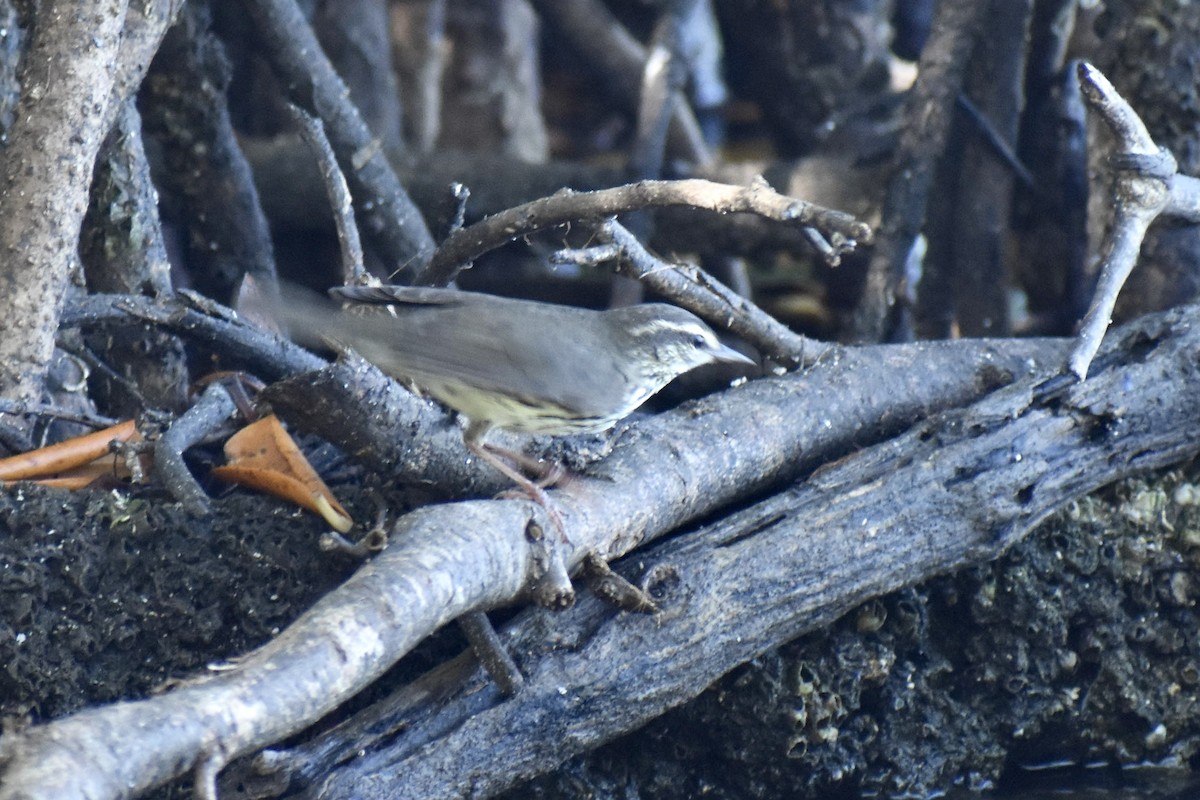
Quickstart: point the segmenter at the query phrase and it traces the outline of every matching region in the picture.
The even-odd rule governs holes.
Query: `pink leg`
[[[510,465],[502,458],[481,442],[465,439],[468,450],[493,467],[520,487],[521,492],[543,507],[561,536],[565,536],[565,528],[562,518],[544,491],[544,486],[553,484],[535,483]]]

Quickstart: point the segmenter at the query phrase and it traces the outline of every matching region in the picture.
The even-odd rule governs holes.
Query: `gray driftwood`
[[[223,763],[299,731],[372,682],[430,632],[461,614],[515,601],[594,551],[613,558],[677,527],[767,491],[870,440],[897,433],[934,410],[964,404],[1020,374],[1053,372],[1064,348],[1057,342],[964,342],[838,352],[806,374],[760,380],[648,420],[621,436],[611,455],[553,495],[568,534],[560,538],[542,519],[540,540],[528,524],[543,515],[541,509],[521,500],[470,502],[428,507],[404,517],[385,551],[276,638],[229,669],[149,699],[95,708],[6,739],[0,757],[0,797],[126,797],[195,768],[201,794],[213,795],[212,779]],[[551,581],[549,589],[570,591],[560,581]]]
[[[1200,385],[1195,356],[1200,346],[1200,309],[1191,308],[1124,327],[1088,382],[1032,376],[959,410],[947,411],[882,444],[855,453],[789,489],[701,530],[654,547],[626,568],[630,578],[643,574],[663,610],[657,617],[617,613],[590,597],[565,614],[525,613],[503,633],[528,680],[516,697],[502,699],[479,671],[446,700],[446,673],[468,669],[464,662],[440,668],[340,730],[299,749],[257,762],[300,796],[325,798],[486,797],[634,729],[694,696],[735,666],[828,622],[865,599],[970,563],[993,559],[1070,499],[1130,474],[1183,461],[1200,451],[1200,412],[1194,400]],[[374,740],[388,744],[357,758],[355,749]]]

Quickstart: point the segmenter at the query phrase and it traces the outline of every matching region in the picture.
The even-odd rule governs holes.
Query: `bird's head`
[[[645,304],[609,312],[620,331],[616,334],[617,343],[625,350],[629,363],[634,364],[645,379],[656,381],[655,391],[679,375],[706,364],[723,362],[753,366],[756,362],[739,352],[721,343],[712,329],[692,313],[672,305],[662,304]]]

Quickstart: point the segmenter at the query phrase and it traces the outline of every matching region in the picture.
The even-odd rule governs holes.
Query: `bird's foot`
[[[496,495],[496,499],[526,499],[531,500],[541,506],[560,537],[565,540],[566,536],[564,520],[553,502],[546,493],[540,484],[526,479],[519,481],[513,480],[519,484],[518,488],[502,491]]]
[[[547,471],[545,462],[532,460],[526,456],[476,443],[469,443],[468,447],[473,453],[511,480],[518,488],[502,492],[496,496],[505,499],[520,498],[529,499],[541,506],[560,537],[565,540],[566,536],[563,518],[544,490],[560,482],[566,474],[566,469],[557,464]],[[505,461],[506,457],[512,458],[514,462],[520,464],[522,460],[528,463],[538,464],[544,474],[535,482]]]

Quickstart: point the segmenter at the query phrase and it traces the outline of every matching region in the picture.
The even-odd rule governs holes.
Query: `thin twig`
[[[354,214],[350,192],[321,122],[290,102],[287,107],[303,138],[316,156],[333,213],[341,252],[342,266],[342,283],[346,285],[362,285],[366,274],[362,247]]]
[[[565,250],[551,255],[552,261],[591,265],[614,260],[618,262],[617,270],[628,277],[641,281],[680,306],[687,308],[715,325],[726,329],[757,347],[766,355],[788,367],[815,362],[828,347],[793,332],[746,298],[739,295],[697,266],[668,263],[657,258],[647,251],[632,233],[614,219],[609,219],[596,228],[595,238],[601,245],[580,250]]]
[[[957,106],[970,120],[993,153],[1002,161],[1021,184],[1023,189],[1036,192],[1036,182],[1032,175],[1020,160],[1010,144],[978,107],[964,94],[960,93],[956,99]]]
[[[62,328],[77,327],[88,328],[108,324],[152,324],[188,337],[221,352],[232,363],[244,363],[258,375],[269,381],[326,366],[326,361],[277,335],[239,320],[234,312],[214,303],[212,308],[196,309],[186,295],[155,299],[131,295],[111,295],[93,294],[70,302],[64,308],[60,324]]]
[[[1115,210],[1112,230],[1105,242],[1099,279],[1093,300],[1082,322],[1076,343],[1068,359],[1068,368],[1081,380],[1085,378],[1107,328],[1119,293],[1136,263],[1142,242],[1149,225],[1162,213],[1188,217],[1194,221],[1196,179],[1178,175],[1175,159],[1164,149],[1158,147],[1141,119],[1101,72],[1089,63],[1080,62],[1077,72],[1084,98],[1112,131],[1117,140],[1118,155],[1113,159],[1116,167],[1112,191]]]
[[[451,235],[438,249],[426,270],[418,276],[418,283],[441,285],[449,282],[474,259],[486,252],[522,236],[558,225],[585,219],[599,219],[632,211],[654,208],[688,206],[720,213],[750,213],[785,224],[818,229],[826,233],[836,253],[850,252],[860,243],[869,243],[872,237],[870,226],[843,212],[828,209],[774,192],[764,181],[757,180],[748,188],[697,179],[675,181],[643,181],[614,188],[587,192],[575,192],[565,189],[553,195],[500,212]]]
[[[157,440],[154,450],[154,474],[157,482],[171,492],[190,513],[199,516],[209,514],[210,505],[206,495],[184,463],[183,454],[190,446],[202,440],[234,415],[237,407],[226,388],[221,383],[213,383],[202,394],[199,401],[173,423]]]
[[[44,403],[25,404],[0,398],[0,413],[16,416],[29,414],[53,418],[75,423],[98,429],[109,427],[117,424],[118,420],[96,413],[89,412],[79,413],[53,405]]]

